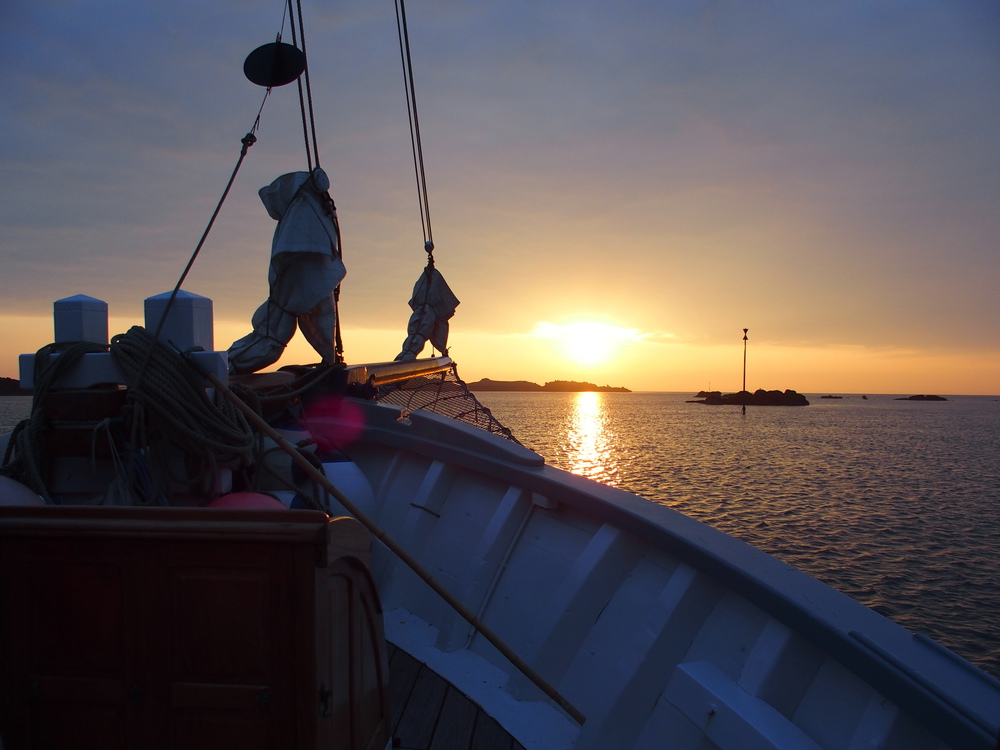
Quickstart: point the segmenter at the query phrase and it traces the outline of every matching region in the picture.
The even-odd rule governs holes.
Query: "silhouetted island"
[[[21,391],[19,381],[14,379],[4,377],[0,377],[0,395],[6,396],[13,395],[26,395],[26,391]]]
[[[485,378],[475,382],[467,384],[470,391],[510,391],[533,392],[623,392],[627,393],[632,391],[624,387],[598,386],[592,383],[560,380],[548,382],[543,385],[527,381],[497,381]]]
[[[944,397],[936,395],[913,395],[915,396],[897,398],[894,400],[923,401],[947,401],[948,399]]]
[[[805,406],[810,405],[805,396],[789,389],[784,391],[759,389],[754,392],[742,391],[737,393],[723,394],[719,391],[701,391],[696,396],[697,400],[690,402],[712,405],[797,406]]]

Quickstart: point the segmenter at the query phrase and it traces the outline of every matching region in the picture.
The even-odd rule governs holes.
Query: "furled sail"
[[[447,353],[447,341],[449,329],[449,322],[460,302],[448,286],[443,276],[430,263],[415,284],[409,305],[413,311],[408,324],[408,336],[404,342],[402,351],[395,357],[395,361],[406,361],[415,359],[423,349],[428,339],[434,348],[443,353]]]
[[[301,171],[282,175],[258,192],[270,216],[278,221],[273,238],[269,271],[269,298],[253,313],[251,333],[233,343],[228,352],[231,373],[236,374],[252,373],[277,362],[297,326],[325,363],[336,362],[335,339],[336,317],[335,290],[347,273],[341,258],[335,211],[328,196],[329,178],[320,167],[309,172]]]

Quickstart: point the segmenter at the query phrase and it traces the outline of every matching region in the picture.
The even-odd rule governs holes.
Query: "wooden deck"
[[[390,702],[392,713],[392,747],[404,750],[525,750],[522,746],[494,720],[468,698],[446,682],[443,678],[401,650],[389,644]]]

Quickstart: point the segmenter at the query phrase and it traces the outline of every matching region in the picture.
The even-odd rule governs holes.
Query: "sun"
[[[591,367],[603,364],[609,361],[625,346],[638,340],[640,336],[638,331],[592,321],[580,321],[561,325],[544,322],[537,323],[533,334],[541,338],[550,339],[555,343],[561,356],[579,366]]]

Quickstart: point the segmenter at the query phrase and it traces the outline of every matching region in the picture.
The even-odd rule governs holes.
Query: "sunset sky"
[[[747,386],[815,393],[1000,394],[1000,5],[994,0],[852,0],[845,2],[666,0],[464,2],[429,0],[407,6],[438,267],[462,302],[452,323],[451,352],[464,379],[585,380],[643,390],[740,389],[744,328],[749,328]],[[244,57],[281,29],[281,0],[4,0],[0,5],[0,376],[17,377],[17,356],[50,342],[52,301],[81,293],[109,302],[112,334],[142,322],[143,299],[173,288],[223,191],[264,95],[241,74]],[[347,359],[356,362],[392,360],[406,336],[407,300],[424,262],[393,5],[386,0],[303,0],[322,163],[339,210],[347,269],[341,305]],[[266,298],[268,256],[273,226],[256,193],[279,174],[306,168],[296,87],[276,89],[265,105],[258,136],[185,289],[214,299],[217,349],[248,332],[250,314]],[[316,360],[298,335],[282,363]]]

